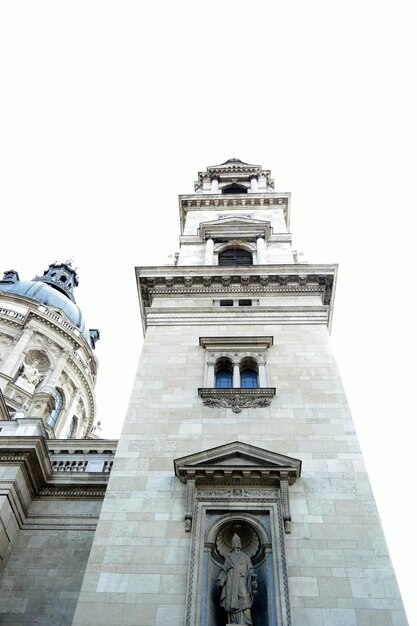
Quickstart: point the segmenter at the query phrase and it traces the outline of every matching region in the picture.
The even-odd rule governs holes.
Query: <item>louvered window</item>
[[[219,266],[238,266],[253,265],[253,260],[252,253],[246,250],[238,248],[228,248],[219,254],[218,256]]]

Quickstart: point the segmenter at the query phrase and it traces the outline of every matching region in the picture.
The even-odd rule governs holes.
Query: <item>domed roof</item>
[[[4,279],[0,282],[0,293],[21,296],[53,308],[61,310],[72,324],[79,329],[86,341],[90,344],[90,334],[85,322],[82,312],[73,299],[62,290],[59,285],[53,286],[45,282],[43,277],[36,277],[31,281],[21,281],[16,271],[5,272]]]
[[[249,164],[235,157],[231,157],[233,158],[230,158],[225,162],[219,165],[232,165],[236,164],[249,165]]]

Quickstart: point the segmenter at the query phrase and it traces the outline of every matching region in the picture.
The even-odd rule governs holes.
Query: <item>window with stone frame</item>
[[[267,353],[273,342],[273,338],[269,336],[239,336],[237,337],[200,337],[200,345],[205,351],[204,387],[199,388],[199,394],[206,406],[230,408],[235,412],[240,412],[243,408],[268,406],[275,394],[275,388],[270,387],[267,363]]]
[[[54,407],[47,419],[47,425],[52,429],[54,429],[63,410],[64,406],[64,397],[62,391],[56,388],[54,395],[55,401]]]

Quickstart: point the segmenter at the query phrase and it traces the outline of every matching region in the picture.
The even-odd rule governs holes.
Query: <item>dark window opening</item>
[[[65,275],[61,275],[60,279],[61,281],[61,282],[65,283],[67,279]]]
[[[235,184],[231,184],[229,185],[224,187],[222,191],[223,194],[246,194],[247,192],[247,188],[243,185]]]
[[[252,368],[246,368],[241,370],[240,375],[241,373],[241,388],[258,388],[258,378],[257,371]]]
[[[54,428],[56,424],[63,407],[63,397],[60,391],[56,389],[55,396],[55,403],[54,408],[51,412],[47,419],[47,424],[52,428]]]
[[[239,306],[252,306],[252,300],[248,299],[240,299],[238,302]]]
[[[229,359],[225,358],[221,358],[217,363],[215,375],[215,388],[232,388],[233,384],[233,372],[232,365]]]
[[[220,300],[220,306],[233,306],[233,300]]]
[[[246,250],[238,248],[228,248],[218,254],[218,264],[221,266],[236,266],[253,265],[253,260],[252,253]]]

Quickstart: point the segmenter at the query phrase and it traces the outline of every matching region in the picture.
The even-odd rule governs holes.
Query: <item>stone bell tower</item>
[[[329,339],[337,266],[300,263],[290,241],[290,194],[275,190],[270,171],[234,158],[199,173],[193,194],[180,196],[180,250],[175,266],[139,267],[136,272],[145,339],[134,388],[75,615],[73,625],[218,626],[235,623],[263,626],[407,625],[366,472]]]

